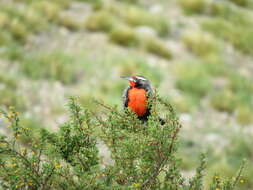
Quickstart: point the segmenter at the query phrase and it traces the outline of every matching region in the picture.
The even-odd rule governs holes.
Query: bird
[[[124,90],[122,98],[123,100],[123,105],[125,109],[129,109],[137,115],[138,119],[142,120],[143,121],[147,121],[149,116],[150,116],[150,107],[148,104],[148,99],[153,96],[153,90],[151,84],[149,80],[143,76],[139,76],[138,75],[134,76],[122,76],[120,77],[129,81],[129,86]]]

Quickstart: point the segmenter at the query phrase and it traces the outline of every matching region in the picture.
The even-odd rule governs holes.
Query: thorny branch
[[[246,161],[244,159],[243,162],[236,177],[233,184],[232,183],[232,188],[234,188],[238,182],[244,169]]]
[[[46,189],[47,187],[48,182],[50,178],[53,174],[55,169],[55,167],[53,167],[50,173],[49,172],[49,176],[48,174],[47,177],[45,179],[43,184],[42,185],[42,190]]]
[[[167,162],[169,158],[168,156],[166,157],[161,161],[160,162],[156,167],[155,171],[154,171],[153,175],[151,175],[148,179],[147,178],[144,182],[141,187],[142,190],[146,189],[147,186],[154,181],[159,174],[162,169]],[[171,142],[168,150],[168,154],[172,153],[173,148],[175,144],[177,138],[177,134],[179,133],[180,128],[177,128],[174,132],[172,137],[172,141]]]
[[[154,173],[149,178],[145,180],[141,187],[142,190],[146,189],[150,183],[151,184],[154,181],[159,174],[163,168],[164,166],[167,162],[169,158],[169,156],[163,158],[156,167]],[[174,131],[171,138],[172,138],[171,142],[168,149],[168,155],[171,155],[172,151],[177,139],[177,136],[181,128],[181,124],[179,122],[177,118],[175,118],[174,122],[173,120],[173,125],[177,127]],[[168,106],[169,111],[172,115],[172,117],[175,117],[175,112],[173,108],[170,104],[165,102],[160,98],[158,96],[158,101],[165,105],[167,108]]]
[[[114,113],[115,113],[121,117],[125,117],[124,116],[111,107],[108,106],[96,100],[94,100],[94,102],[108,110],[109,110]]]

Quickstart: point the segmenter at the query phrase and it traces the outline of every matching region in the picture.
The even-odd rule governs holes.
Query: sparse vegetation
[[[208,72],[206,71],[204,66],[196,62],[190,62],[186,63],[179,63],[175,71],[177,75],[176,87],[188,94],[190,93],[198,99],[208,94],[208,92],[212,89],[212,85],[211,78],[208,74]]]
[[[212,8],[212,12],[215,17],[215,18],[205,20],[202,25],[204,29],[211,32],[221,38],[229,42],[237,49],[243,52],[243,53],[252,54],[252,46],[251,48],[253,36],[252,35],[252,28],[250,27],[253,23],[251,17],[252,17],[252,13],[251,12],[243,11],[240,9],[236,7],[232,6],[225,2],[221,3],[213,3]],[[240,39],[237,38],[237,36],[240,36]],[[236,25],[238,27],[233,27]]]
[[[28,76],[33,79],[39,79],[58,80],[66,84],[75,82],[78,79],[76,78],[78,69],[76,69],[78,66],[73,57],[63,52],[50,52],[52,53],[47,53],[38,55],[34,55],[25,57],[22,61],[20,66],[21,66],[22,71]],[[75,64],[75,67],[72,65]]]
[[[147,35],[147,37],[143,39],[143,45],[146,51],[156,55],[159,56],[160,56],[166,59],[171,59],[172,55],[169,49],[163,41],[156,38],[152,36],[148,37]]]
[[[207,6],[208,0],[178,0],[179,3],[182,7],[184,11],[188,14],[198,13],[202,13],[205,12]]]
[[[253,122],[252,119],[251,114],[252,116],[252,107],[248,106],[240,106],[236,111],[236,117],[238,122],[243,125],[247,125]]]
[[[188,49],[199,56],[203,57],[208,55],[209,54],[218,54],[219,52],[219,48],[221,48],[221,46],[217,41],[216,42],[214,37],[207,33],[204,33],[200,31],[187,31],[187,32],[183,37],[183,41]]]
[[[113,28],[109,34],[110,39],[114,42],[121,45],[130,46],[134,46],[138,45],[138,37],[136,32],[131,27],[124,25],[118,25]]]
[[[60,15],[58,23],[63,26],[71,30],[77,30],[83,28],[83,23],[76,21],[76,19],[68,15]]]
[[[3,106],[9,107],[11,106],[15,106],[20,110],[24,111],[25,107],[25,100],[23,96],[17,93],[12,93],[15,91],[17,91],[18,87],[18,85],[13,77],[11,77],[1,72],[0,75],[0,104]]]
[[[54,21],[58,20],[60,12],[61,9],[60,4],[56,3],[57,2],[43,1],[38,1],[36,2],[32,5],[35,9],[37,11],[43,15],[50,21]]]
[[[214,93],[211,99],[211,103],[213,107],[220,111],[226,112],[230,113],[234,111],[236,107],[236,98],[232,92],[228,89],[223,89]]]
[[[123,12],[122,16],[126,23],[127,23],[132,26],[148,26],[154,29],[161,35],[167,35],[169,30],[169,25],[167,20],[161,16],[159,15],[154,14],[150,14],[148,11],[135,7],[127,7],[125,11],[126,12]]]
[[[111,14],[110,12],[101,10],[94,13],[88,17],[85,24],[86,28],[92,31],[110,31],[114,25],[115,19]]]
[[[228,0],[240,6],[246,7],[249,3],[249,0]]]

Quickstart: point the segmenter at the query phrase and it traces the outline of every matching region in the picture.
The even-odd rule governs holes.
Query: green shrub
[[[115,21],[115,19],[111,14],[111,13],[107,11],[101,10],[102,11],[97,11],[93,13],[93,14],[88,17],[85,23],[85,25],[88,30],[95,31],[110,31],[114,25]]]
[[[60,4],[54,3],[56,2],[48,1],[36,1],[32,4],[32,8],[33,8],[41,14],[50,21],[56,21],[58,20],[61,8]]]
[[[209,92],[211,91],[212,87],[211,77],[210,76],[203,65],[197,62],[189,62],[187,63],[183,63],[177,64],[175,70],[177,79],[176,80],[176,87],[181,90],[189,94],[190,95],[195,96],[199,98],[204,96]]]
[[[25,53],[24,52],[23,46],[19,43],[14,41],[14,39],[12,39],[10,35],[6,34],[7,38],[5,38],[5,40],[7,39],[8,41],[4,43],[5,47],[4,51],[0,53],[3,58],[6,58],[10,60],[18,60],[18,61],[23,58]]]
[[[72,1],[68,0],[49,0],[49,2],[52,2],[58,5],[61,9],[68,8]],[[94,2],[99,0],[93,0]]]
[[[0,28],[2,29],[6,27],[9,23],[10,21],[7,14],[4,12],[0,12]]]
[[[160,36],[164,36],[168,35],[169,29],[169,22],[163,15],[156,13],[158,14],[151,13],[145,9],[140,7],[123,4],[113,4],[109,6],[105,6],[104,9],[112,13],[115,17],[119,18],[120,21],[133,27],[142,26],[146,26],[150,27],[156,31]]]
[[[183,37],[183,41],[187,48],[197,55],[203,57],[208,55],[209,54],[217,54],[219,51],[220,45],[212,35],[199,31],[188,31]]]
[[[3,30],[1,31],[0,32],[0,45],[3,46],[10,45],[8,44],[12,42],[12,39],[13,41],[11,34],[7,31]]]
[[[226,152],[228,155],[227,159],[234,165],[240,165],[240,161],[239,161],[242,157],[242,159],[246,157],[251,157],[253,154],[253,153],[252,149],[250,145],[252,144],[252,139],[249,134],[249,136],[244,136],[244,138],[240,138],[239,134],[240,135],[244,133],[238,131],[238,133],[233,135],[231,138],[232,143],[233,141],[233,146],[235,147],[228,147],[228,150],[227,148]]]
[[[210,75],[215,76],[226,76],[230,71],[230,70],[227,66],[225,60],[227,59],[220,53],[212,53],[211,51],[210,55],[207,51],[206,53],[208,53],[203,57],[201,57],[201,59],[203,62],[206,69]]]
[[[229,80],[229,87],[234,93],[238,94],[243,93],[247,96],[251,94],[252,94],[253,90],[252,81],[253,83],[252,78],[243,76],[238,73],[234,71],[235,72],[230,72],[228,76]]]
[[[78,21],[77,20],[77,19],[68,15],[61,15],[60,14],[58,23],[63,26],[71,30],[77,30],[83,27],[82,25],[83,24]]]
[[[232,5],[226,2],[218,2],[220,3],[215,2],[217,3],[212,3],[211,11],[214,16],[216,16],[216,18],[214,19],[205,21],[203,25],[204,29],[206,29],[211,32],[223,39],[228,41],[229,42],[237,49],[243,52],[243,53],[252,54],[252,44],[253,38],[252,31],[253,33],[252,27],[250,27],[253,23],[251,18],[252,16],[251,12],[242,9]],[[240,35],[240,38],[237,38],[238,35]]]
[[[35,8],[27,8],[25,11],[23,18],[23,21],[30,32],[39,32],[46,28],[48,24],[47,21],[47,20],[44,15],[38,13]]]
[[[154,14],[150,13],[144,9],[139,8],[131,6],[130,7],[126,7],[122,14],[123,18],[125,21],[127,23],[132,26],[147,26],[151,27],[157,31],[159,35],[161,35],[163,36],[168,34],[169,29],[169,25],[167,19],[161,16],[162,15]]]
[[[243,106],[238,106],[238,108],[236,110],[236,117],[238,122],[243,125],[247,125],[253,123],[253,120],[252,115],[253,109],[248,106],[245,106],[241,105]]]
[[[141,61],[137,59],[125,59],[121,61],[121,67],[119,68],[119,72],[120,76],[131,76],[135,74],[136,73],[141,73],[138,68],[139,65],[146,64]]]
[[[233,146],[230,146],[226,149],[227,159],[229,163],[228,167],[231,165],[239,166],[240,165],[240,161],[238,161],[242,158],[248,157],[248,158],[252,157],[253,154],[251,144],[253,143],[252,139],[250,135],[244,135],[246,134],[241,131],[239,131],[232,136],[230,141],[233,143]],[[253,170],[253,168],[251,164],[247,163],[247,168],[245,172],[244,171],[244,175],[241,179],[243,180],[240,180],[239,185],[240,189],[246,189],[251,188],[251,187],[253,184],[252,176]],[[230,176],[233,175],[233,170],[231,173],[230,171]],[[241,138],[242,136],[243,134],[243,138]]]
[[[1,106],[10,107],[10,106],[14,106],[19,110],[23,111],[26,107],[25,101],[24,97],[14,92],[16,91],[9,88],[4,88],[6,89],[0,89],[0,102]]]
[[[185,13],[189,14],[196,13],[203,13],[205,11],[208,1],[209,0],[177,0],[178,2],[182,7],[185,12]]]
[[[228,78],[228,83],[224,89],[214,92],[211,99],[211,103],[217,110],[221,111],[225,111],[230,113],[236,111],[234,110],[238,110],[237,115],[237,116],[241,116],[242,120],[247,120],[246,118],[250,111],[248,110],[252,105],[251,101],[252,101],[251,97],[253,97],[251,95],[253,91],[252,82],[251,80],[247,78],[242,76],[235,72],[230,71],[226,74]],[[249,105],[246,108],[245,105]],[[238,121],[240,120],[239,118]]]
[[[19,116],[20,119],[19,124],[24,127],[24,130],[29,131],[30,137],[23,135],[25,136],[19,136],[19,140],[22,144],[27,145],[32,144],[30,143],[38,142],[40,137],[40,133],[44,126],[43,125],[41,121],[39,121],[39,119],[32,117],[33,118],[27,117],[25,117],[22,115]]]
[[[0,76],[0,84],[5,86],[11,89],[15,89],[17,88],[17,84],[15,80],[13,79],[15,78],[9,77],[9,76],[5,74],[1,71]]]
[[[7,75],[3,73],[0,73],[0,87],[1,85],[0,92],[0,105],[7,107],[14,106],[20,111],[22,111],[24,110],[26,106],[24,97],[18,93],[16,92],[18,87],[17,83],[14,78]]]
[[[143,38],[142,42],[144,47],[146,51],[155,55],[162,57],[166,59],[171,59],[172,57],[171,51],[170,51],[168,47],[167,47],[165,42],[155,37],[151,36],[149,37]]]
[[[128,46],[134,46],[138,45],[138,38],[137,34],[134,29],[126,25],[118,25],[114,27],[109,34],[110,39],[114,42],[121,45]]]
[[[211,98],[210,102],[213,107],[219,111],[224,111],[230,113],[234,111],[236,107],[237,103],[236,100],[236,96],[228,89],[224,89],[219,91],[218,91],[213,94]]]
[[[0,19],[0,28],[2,28],[3,26],[4,31],[8,32],[15,41],[20,42],[25,42],[26,39],[29,34],[40,31],[42,29],[47,25],[47,19],[42,16],[45,16],[40,14],[33,8],[28,6],[24,6],[16,7],[15,6],[11,4],[6,4],[8,5],[3,5],[0,9],[1,10]]]
[[[117,1],[129,3],[139,3],[139,0],[117,0]]]
[[[58,80],[64,83],[72,83],[76,82],[77,78],[77,74],[78,68],[77,70],[78,65],[76,65],[74,57],[71,56],[63,52],[55,52],[40,54],[30,54],[26,55],[20,64],[21,64],[21,68],[24,73],[28,76],[34,79],[41,79]]]
[[[96,3],[94,4],[102,2],[102,0],[77,0],[83,2]]]
[[[252,19],[249,18],[252,16],[251,12],[243,10],[243,9],[236,6],[233,6],[225,1],[223,2],[214,2],[212,3],[210,11],[212,15],[217,17],[222,18],[234,24],[238,24],[238,26],[242,27],[246,27],[246,28],[253,23]]]
[[[13,37],[17,40],[21,41],[25,41],[26,38],[29,34],[29,32],[27,28],[21,21],[17,19],[13,19],[10,24],[9,27],[9,29]]]
[[[120,64],[119,71],[119,75],[124,76],[128,76],[135,75],[140,73],[144,76],[145,76],[151,81],[155,84],[159,83],[163,78],[163,74],[161,70],[157,69],[156,68],[154,65],[147,64],[147,60],[141,56],[121,56],[119,60],[115,60]]]
[[[252,95],[253,91],[252,80],[253,79],[245,77],[241,75],[236,72],[231,72],[228,77],[229,78],[229,82],[228,87],[234,94],[236,98],[236,102],[238,107],[240,107],[244,105],[252,106]]]
[[[195,103],[191,100],[192,99],[186,96],[185,97],[181,96],[177,96],[172,98],[171,99],[171,103],[172,101],[173,105],[175,105],[176,110],[181,113],[185,113],[185,112],[189,113],[192,109],[194,107],[193,103]]]
[[[91,189],[102,189],[106,190],[113,189],[140,189],[144,190],[151,189],[159,189],[163,190],[172,189],[182,189],[186,190],[190,189],[203,190],[203,178],[205,174],[206,162],[205,156],[201,155],[199,168],[197,167],[195,176],[186,181],[182,175],[179,168],[181,162],[176,153],[178,148],[179,141],[178,136],[181,126],[171,105],[157,97],[151,102],[156,105],[152,107],[152,115],[145,124],[138,120],[134,114],[129,112],[125,113],[106,105],[99,103],[107,112],[103,119],[99,118],[88,110],[83,108],[72,98],[69,103],[70,115],[70,120],[60,127],[58,132],[50,132],[41,128],[39,137],[35,140],[30,130],[25,125],[20,125],[20,121],[16,112],[12,108],[8,111],[1,111],[5,118],[9,120],[12,133],[12,137],[8,138],[4,136],[0,136],[0,166],[1,188],[22,189],[81,189],[89,187]],[[99,157],[96,142],[98,138],[103,141],[107,145],[111,152],[111,158],[115,161],[110,165],[103,167],[99,164]],[[227,179],[225,183],[217,183],[214,181],[210,186],[209,190],[216,190],[219,188],[226,190],[234,190],[240,179],[242,174],[243,164],[240,169],[234,180],[231,178]],[[165,123],[162,126],[157,112],[162,104],[166,109]],[[31,140],[24,147],[21,143],[24,137]],[[94,131],[98,128],[98,132]]]
[[[231,2],[235,3],[235,4],[240,6],[247,7],[248,3],[249,5],[249,0],[228,0]]]

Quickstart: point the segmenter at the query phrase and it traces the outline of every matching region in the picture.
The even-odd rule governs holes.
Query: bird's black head
[[[130,87],[135,88],[133,87],[138,88],[142,88],[147,89],[151,88],[151,87],[150,83],[148,79],[142,76],[123,76],[120,78],[127,79],[129,81]]]

